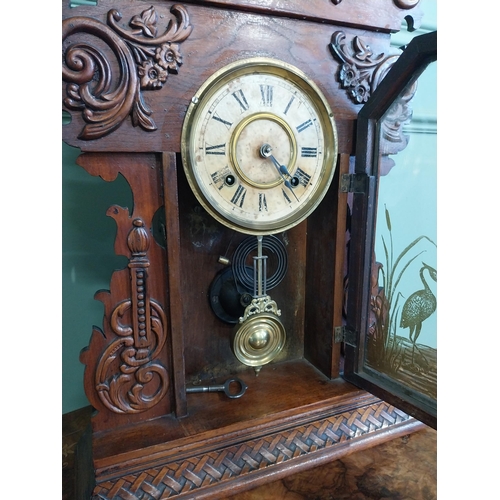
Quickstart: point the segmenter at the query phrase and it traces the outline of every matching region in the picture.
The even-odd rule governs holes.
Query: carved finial
[[[133,222],[134,227],[129,233],[127,240],[128,246],[133,256],[144,256],[149,248],[149,236],[147,231],[144,226],[144,222],[140,219],[135,219]]]

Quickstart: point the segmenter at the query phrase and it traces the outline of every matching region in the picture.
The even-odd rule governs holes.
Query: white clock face
[[[189,183],[200,202],[216,219],[234,229],[251,234],[269,234],[282,231],[298,223],[311,213],[324,196],[333,176],[337,146],[336,133],[331,111],[318,89],[295,68],[262,58],[255,60],[246,60],[222,70],[209,80],[194,98],[187,115],[183,131],[183,160]]]

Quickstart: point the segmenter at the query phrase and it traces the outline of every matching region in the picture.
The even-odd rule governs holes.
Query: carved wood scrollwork
[[[362,104],[366,102],[401,54],[401,50],[395,48],[395,52],[387,55],[383,53],[374,55],[369,45],[356,35],[352,41],[352,49],[349,48],[345,42],[346,37],[344,32],[338,31],[333,34],[330,46],[333,55],[339,59],[342,64],[339,71],[338,78],[343,88],[347,90],[349,96],[356,104]],[[403,94],[396,100],[386,114],[381,124],[381,135],[380,152],[383,156],[382,163],[382,175],[386,174],[395,163],[387,155],[396,154],[406,148],[409,138],[402,133],[403,126],[411,121],[412,113],[409,103],[416,92],[417,84],[415,83],[407,88]]]
[[[128,264],[131,287],[131,299],[123,301],[117,305],[111,313],[110,324],[113,332],[117,337],[105,350],[98,363],[96,373],[96,390],[103,404],[110,410],[116,413],[139,413],[156,405],[165,395],[169,386],[168,374],[165,368],[155,360],[166,342],[166,316],[161,306],[148,296],[147,287],[147,273],[149,261],[146,255],[150,243],[148,234],[141,219],[135,219],[127,240],[132,256]]]
[[[62,74],[63,79],[67,84],[64,104],[69,110],[81,111],[86,124],[80,134],[78,139],[87,140],[98,139],[115,131],[130,114],[134,126],[138,126],[147,131],[153,131],[157,129],[150,110],[144,101],[141,91],[162,89],[170,73],[177,73],[182,63],[182,56],[179,50],[179,44],[189,36],[192,30],[186,9],[178,4],[171,7],[172,16],[163,35],[158,35],[158,16],[153,6],[132,18],[129,22],[130,30],[125,30],[118,24],[122,17],[121,13],[115,9],[109,11],[107,17],[107,25],[95,19],[84,17],[74,17],[64,20],[62,28],[63,42],[76,33],[88,34],[96,37],[108,45],[113,52],[119,69],[119,78],[115,78],[112,73],[113,63],[98,46],[87,43],[74,43],[65,48]]]
[[[338,76],[342,88],[346,89],[349,96],[355,103],[362,104],[366,102],[378,84],[398,58],[401,52],[387,55],[383,53],[375,55],[368,44],[359,37],[355,36],[352,41],[352,48],[350,49],[345,42],[346,38],[345,32],[338,31],[333,34],[330,48],[334,56],[338,58],[342,64]]]

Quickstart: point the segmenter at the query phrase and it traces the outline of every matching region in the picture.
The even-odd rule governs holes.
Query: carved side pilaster
[[[102,403],[111,411],[118,413],[137,413],[142,412],[156,405],[165,395],[169,386],[169,379],[166,369],[158,362],[157,358],[166,341],[166,316],[161,306],[148,295],[148,268],[150,264],[147,255],[149,244],[149,236],[141,219],[134,219],[127,241],[132,256],[128,265],[130,277],[130,299],[123,301],[116,305],[111,314],[110,325],[116,339],[109,344],[97,363],[95,389]]]
[[[116,153],[104,155],[86,152],[76,161],[90,174],[112,183],[120,173],[127,181],[133,193],[133,210],[113,205],[105,213],[116,222],[115,253],[126,258],[126,265],[112,273],[109,290],[99,290],[94,297],[104,305],[104,315],[102,327],[94,326],[88,346],[81,351],[80,360],[85,366],[84,378],[85,392],[90,403],[97,410],[92,418],[93,432],[104,431],[135,423],[146,421],[171,412],[174,399],[172,392],[173,382],[173,366],[171,338],[171,327],[168,292],[164,279],[168,272],[164,248],[157,243],[152,234],[153,217],[161,209],[162,195],[160,161],[157,155]]]
[[[64,104],[69,110],[81,111],[85,124],[78,139],[87,140],[99,139],[111,133],[118,128],[127,117],[131,116],[133,125],[152,132],[157,129],[150,110],[143,98],[142,91],[162,89],[169,75],[177,73],[182,62],[179,44],[191,34],[188,12],[182,5],[174,5],[171,9],[172,15],[163,34],[159,34],[158,16],[153,6],[130,19],[128,31],[120,25],[122,14],[116,9],[109,10],[106,24],[89,17],[74,17],[64,20],[62,26],[63,48],[63,61],[62,78],[67,83]],[[71,43],[70,38],[75,34],[96,36],[96,43],[92,43],[86,38],[79,37],[79,43]],[[109,52],[101,49],[102,44],[112,50],[116,61],[109,60]]]

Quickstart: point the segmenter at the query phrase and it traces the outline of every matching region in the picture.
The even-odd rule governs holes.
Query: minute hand
[[[273,162],[276,167],[280,173],[286,175],[291,178],[292,177],[287,168],[285,165],[279,163],[276,159],[271,153],[269,156],[269,157]]]
[[[292,193],[297,201],[299,201],[299,200],[295,193],[291,184],[288,179],[285,178],[284,175],[288,175],[290,178],[291,176],[287,169],[285,165],[281,165],[271,153],[268,157],[272,160],[273,164],[275,165],[283,180],[285,185]]]

